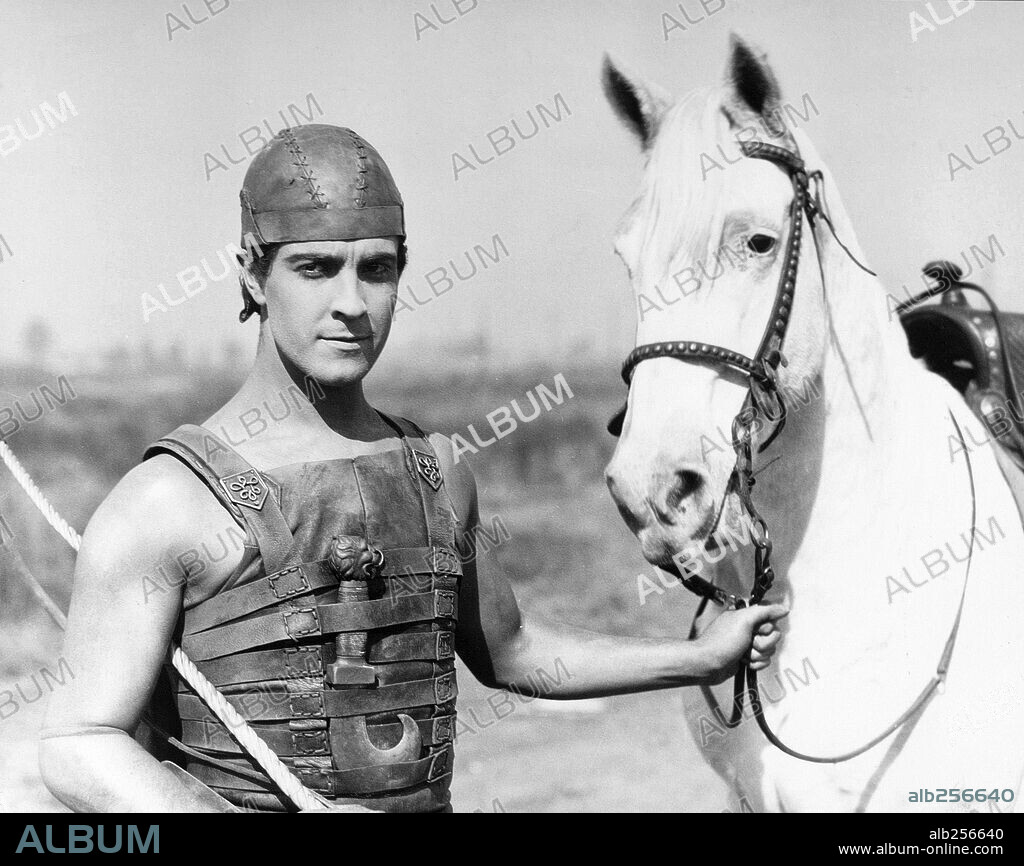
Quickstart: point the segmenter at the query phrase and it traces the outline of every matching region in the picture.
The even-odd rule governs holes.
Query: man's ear
[[[242,296],[243,308],[239,315],[239,321],[245,323],[252,315],[260,313],[266,299],[262,288],[250,269],[251,259],[249,253],[237,254],[239,269],[238,278]]]
[[[264,305],[266,300],[265,294],[257,279],[251,270],[250,262],[244,254],[239,254],[237,257],[240,267],[239,272],[239,282],[243,292],[248,293],[253,300],[260,306]]]

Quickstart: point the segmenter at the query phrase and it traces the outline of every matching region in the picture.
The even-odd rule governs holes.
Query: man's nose
[[[354,269],[343,268],[332,282],[332,314],[336,317],[347,319],[357,319],[366,315],[367,307],[362,293],[358,276]]]

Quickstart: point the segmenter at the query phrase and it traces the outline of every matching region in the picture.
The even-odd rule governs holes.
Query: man
[[[446,438],[376,412],[361,387],[388,340],[405,253],[404,206],[387,166],[372,146],[346,128],[314,125],[281,131],[251,163],[241,191],[243,237],[261,253],[244,261],[242,320],[258,312],[261,332],[254,367],[238,393],[200,427],[186,425],[148,449],[144,462],[124,477],[93,515],[78,556],[64,655],[76,677],[52,697],[40,755],[44,780],[55,796],[74,809],[97,811],[199,811],[208,803],[133,738],[144,715],[159,716],[159,697],[174,702],[168,720],[187,771],[234,804],[279,812],[290,805],[187,684],[159,685],[169,643],[173,638],[306,785],[336,803],[386,811],[448,811],[455,709],[454,653],[488,687],[531,690],[529,675],[560,660],[573,677],[553,687],[547,698],[585,698],[720,680],[748,652],[756,668],[766,666],[780,636],[771,624],[786,612],[777,606],[724,613],[698,641],[612,637],[554,623],[521,611],[507,579],[456,553],[471,548],[479,522],[474,478]],[[309,380],[319,384],[321,398],[282,412],[282,397]],[[260,406],[275,420],[255,435],[241,421]],[[159,591],[143,591],[142,575],[171,575]],[[229,547],[227,538],[243,529],[246,543]],[[181,553],[203,550],[201,561]]]

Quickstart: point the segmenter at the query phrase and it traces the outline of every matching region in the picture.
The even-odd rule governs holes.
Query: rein
[[[745,701],[749,696],[751,708],[758,725],[767,740],[787,755],[810,763],[842,763],[863,754],[895,733],[926,706],[945,679],[958,634],[973,559],[977,510],[975,480],[970,455],[961,428],[950,410],[950,418],[955,428],[965,455],[971,490],[971,524],[969,550],[961,594],[955,618],[934,675],[911,705],[883,731],[862,746],[848,752],[832,756],[813,756],[800,752],[785,744],[772,730],[764,714],[756,672],[747,663],[743,663],[735,675],[733,683],[733,709],[731,717],[726,718],[713,694],[707,686],[701,686],[702,694],[719,721],[728,729],[736,728],[742,721]],[[696,637],[696,623],[706,608],[709,598],[705,595],[696,611],[689,635],[690,640]],[[756,604],[757,587],[756,583],[749,604]],[[747,607],[748,603],[737,598],[735,608]]]
[[[800,255],[803,215],[808,217],[823,287],[824,269],[816,227],[819,218],[848,257],[865,272],[876,275],[858,260],[836,234],[824,198],[822,171],[807,172],[801,156],[786,148],[759,141],[737,142],[745,156],[771,161],[788,173],[794,193],[789,209],[790,228],[773,306],[754,357],[711,344],[692,342],[660,342],[636,346],[623,363],[622,376],[628,388],[639,363],[656,358],[670,358],[701,365],[736,369],[748,378],[748,393],[732,424],[732,443],[737,458],[730,481],[750,522],[754,550],[753,583],[749,597],[745,600],[678,566],[675,562],[664,569],[675,575],[686,588],[702,598],[690,630],[690,638],[696,637],[696,623],[709,602],[736,609],[762,603],[776,579],[771,562],[772,544],[767,524],[753,503],[752,492],[755,482],[753,467],[755,421],[760,415],[775,425],[755,450],[760,453],[777,438],[785,425],[787,409],[778,379],[778,367],[788,364],[782,350],[790,319]],[[970,548],[958,610],[934,675],[912,704],[886,729],[859,748],[834,756],[810,756],[789,747],[772,731],[765,717],[755,670],[745,661],[734,676],[732,716],[726,719],[708,686],[700,687],[715,715],[730,729],[740,725],[747,695],[759,727],[768,741],[789,756],[811,763],[841,763],[863,754],[895,733],[929,702],[946,676],[958,633],[973,557],[977,502],[973,467],[961,428],[950,409],[950,416],[966,456],[972,503]],[[609,433],[620,435],[626,410],[625,406],[608,424]],[[811,181],[815,182],[815,195],[808,194]]]

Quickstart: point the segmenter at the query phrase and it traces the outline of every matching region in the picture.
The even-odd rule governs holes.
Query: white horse
[[[777,579],[768,599],[790,605],[783,644],[764,680],[766,719],[786,744],[808,755],[834,755],[866,744],[906,710],[933,676],[956,617],[966,573],[970,573],[959,631],[944,687],[899,732],[849,763],[815,764],[794,759],[768,744],[751,717],[728,732],[695,689],[686,690],[687,719],[707,759],[730,784],[743,809],[799,811],[1010,811],[1024,794],[1024,533],[1015,503],[983,428],[956,391],[913,359],[880,281],[859,268],[819,221],[820,272],[808,220],[801,214],[804,240],[780,378],[783,389],[800,396],[780,437],[754,458],[754,500],[772,532]],[[640,139],[646,161],[640,192],[621,224],[615,247],[628,267],[639,310],[637,343],[692,339],[753,355],[775,298],[794,192],[787,174],[769,160],[743,157],[737,137],[797,147],[810,172],[820,169],[836,235],[861,262],[863,258],[832,178],[807,136],[787,123],[778,84],[764,57],[734,37],[725,86],[678,100],[606,62],[604,85],[615,110]],[[729,484],[735,459],[728,430],[746,394],[747,379],[723,368],[658,357],[635,368],[622,435],[606,474],[611,492],[649,562],[665,566],[677,552],[701,549],[717,526],[740,536],[740,505]],[[717,576],[723,588],[741,595],[750,593],[751,548],[731,554]],[[872,217],[891,218],[895,204],[879,196]],[[977,528],[971,557],[972,499],[969,469],[973,474]],[[860,129],[854,139],[859,148],[872,148],[870,131]],[[938,796],[939,789],[969,789],[971,803],[962,794]],[[717,690],[727,716],[730,695]],[[951,418],[963,429],[964,449]]]

